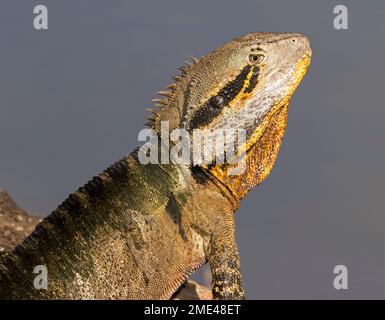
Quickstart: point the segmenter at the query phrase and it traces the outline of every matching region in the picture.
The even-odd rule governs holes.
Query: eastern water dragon
[[[33,233],[11,252],[0,266],[0,299],[168,299],[195,270],[208,261],[211,269],[213,297],[217,299],[244,299],[241,278],[239,256],[235,239],[234,213],[249,190],[262,182],[272,170],[284,134],[289,104],[292,95],[305,74],[310,62],[311,52],[309,41],[304,35],[293,33],[260,33],[247,34],[231,41],[184,67],[165,91],[158,92],[164,98],[156,100],[157,107],[147,125],[160,135],[161,123],[167,121],[170,130],[184,128],[191,132],[195,129],[246,129],[245,154],[245,171],[241,174],[228,174],[231,164],[226,162],[197,165],[185,164],[143,164],[138,161],[138,149],[118,161],[73,193],[35,228]],[[33,285],[35,275],[32,271],[36,265],[45,265],[48,271],[48,288],[37,290]]]

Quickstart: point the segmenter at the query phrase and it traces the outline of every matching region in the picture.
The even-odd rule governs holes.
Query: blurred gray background
[[[384,104],[385,46],[385,1],[271,1],[156,1],[92,0],[42,1],[1,0],[0,18],[0,187],[7,189],[17,202],[29,211],[48,214],[69,194],[93,176],[138,145],[137,136],[156,91],[164,88],[171,80],[177,66],[190,56],[200,56],[236,36],[255,31],[303,32],[312,40],[313,56],[310,70],[292,99],[286,136],[274,170],[267,180],[247,196],[236,215],[238,243],[247,299],[279,298],[310,299],[385,298],[385,108]],[[33,7],[37,4],[46,4],[49,12],[49,28],[46,32],[33,30]],[[338,264],[347,265],[349,272],[349,289],[336,291],[333,286],[333,267]],[[344,3],[349,9],[349,30],[333,29],[333,7]]]

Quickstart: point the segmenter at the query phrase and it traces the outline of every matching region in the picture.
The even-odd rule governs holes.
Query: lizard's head
[[[246,153],[246,170],[241,175],[228,175],[230,164],[214,164],[200,166],[207,172],[214,176],[226,186],[238,200],[242,198],[249,189],[258,184],[268,175],[274,163],[285,128],[287,109],[291,96],[306,72],[310,62],[311,52],[309,41],[304,35],[293,33],[253,33],[235,39],[198,60],[193,64],[183,68],[180,76],[175,77],[175,82],[169,86],[169,91],[159,93],[167,97],[157,101],[161,107],[156,113],[150,125],[159,132],[161,121],[169,121],[171,131],[176,128],[184,128],[191,132],[196,129],[223,130],[246,130],[246,139],[243,148]]]

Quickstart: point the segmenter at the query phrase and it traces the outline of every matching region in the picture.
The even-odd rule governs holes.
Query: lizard
[[[242,174],[230,175],[228,170],[235,165],[228,162],[203,164],[140,163],[139,148],[119,160],[74,192],[40,223],[32,233],[8,255],[0,266],[0,299],[169,299],[192,273],[204,264],[210,263],[213,299],[245,299],[240,268],[239,254],[236,242],[234,214],[240,202],[252,188],[260,184],[269,174],[273,167],[285,132],[289,103],[294,92],[307,71],[311,58],[310,42],[306,36],[296,33],[255,32],[238,37],[184,66],[165,91],[160,91],[161,99],[157,99],[147,126],[156,133],[159,141],[162,122],[167,121],[170,130],[185,128],[189,133],[197,129],[224,129],[237,128],[246,130],[246,138],[242,145],[245,156],[245,169]],[[37,289],[32,285],[36,275],[32,271],[38,264],[47,268],[48,285],[46,289]]]

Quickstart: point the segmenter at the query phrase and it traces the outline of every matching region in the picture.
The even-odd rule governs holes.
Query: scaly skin
[[[273,167],[284,133],[290,98],[304,75],[310,62],[311,50],[307,38],[299,34],[281,33],[254,33],[233,40],[184,68],[167,91],[159,92],[166,98],[156,101],[160,108],[149,121],[149,126],[159,134],[162,121],[169,121],[170,129],[185,128],[191,133],[195,129],[246,129],[247,140],[241,147],[246,153],[246,171],[238,175],[229,175],[230,163],[193,166],[188,164],[141,164],[138,160],[138,149],[97,176],[70,196],[49,216],[34,231],[0,266],[0,298],[13,299],[23,298],[32,299],[168,299],[194,270],[207,261],[211,266],[213,296],[217,299],[244,299],[233,215],[246,193],[265,179]],[[48,290],[34,289],[32,270],[37,265],[45,265],[48,270]]]

